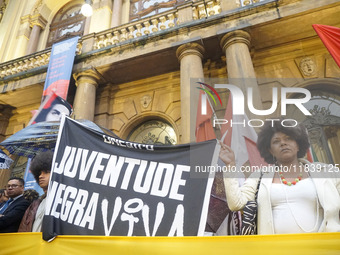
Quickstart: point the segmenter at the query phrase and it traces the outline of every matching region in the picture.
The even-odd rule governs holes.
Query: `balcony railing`
[[[34,54],[17,59],[1,64],[0,65],[0,77],[1,79],[8,76],[14,75],[18,73],[24,72],[29,70],[43,66],[48,65],[50,56],[50,49],[49,49],[42,52],[38,52]]]
[[[128,40],[171,28],[178,25],[178,10],[175,9],[164,13],[152,16],[117,27],[103,31],[94,35],[94,41],[92,46],[92,50],[100,49],[108,46],[117,44]],[[33,54],[0,64],[0,79],[30,70],[48,65],[50,56],[50,48]],[[211,0],[202,5],[202,1],[193,4],[192,11],[192,20],[201,19],[221,13],[220,0]],[[82,50],[82,39],[80,39],[77,48],[77,55],[81,54]]]
[[[144,35],[148,35],[177,26],[179,24],[178,19],[178,13],[177,8],[169,11],[156,15],[142,19],[140,19],[137,21],[96,34],[93,49],[98,49],[123,42],[127,40],[136,38],[140,37]],[[194,4],[192,8],[192,19],[194,20],[201,19],[218,14],[221,12],[220,0],[212,0],[214,1],[209,1],[205,4],[199,3]]]
[[[131,39],[137,39],[145,35],[149,35],[175,27],[179,25],[178,8],[163,13],[148,17],[97,33],[84,36],[78,42],[76,55],[80,55],[82,51],[87,52],[100,49],[113,45],[118,44]],[[26,75],[29,70],[32,76],[34,68],[37,72],[43,72],[49,62],[51,48],[49,48],[39,52],[0,64],[0,83],[5,81],[7,77],[13,80],[13,76],[20,76],[26,72]],[[192,5],[188,8],[192,8],[192,20],[201,20],[221,13],[221,2],[226,0],[212,0],[210,1],[200,1],[192,2]],[[262,0],[240,0],[240,6],[250,5],[258,2]],[[86,46],[85,51],[83,48],[84,41],[89,38],[90,44]]]

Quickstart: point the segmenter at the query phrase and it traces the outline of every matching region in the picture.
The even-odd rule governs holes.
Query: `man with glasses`
[[[30,202],[26,200],[23,196],[24,188],[24,180],[21,178],[15,177],[10,178],[6,187],[7,193],[9,199],[0,209],[0,233],[17,232],[19,225],[24,214],[27,208],[30,204]]]

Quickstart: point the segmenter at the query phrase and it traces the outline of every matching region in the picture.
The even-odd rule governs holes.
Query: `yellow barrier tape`
[[[110,237],[96,236],[59,236],[50,243],[43,241],[40,233],[15,233],[13,234],[0,234],[0,254],[3,255],[44,255],[104,255],[108,254],[141,255],[151,255],[155,254],[170,255],[176,254],[181,255],[195,254],[196,255],[221,254],[225,255],[232,254],[263,255],[267,254],[276,255],[290,255],[294,254],[303,255],[325,254],[330,255],[340,255],[340,233],[324,233],[302,234],[278,235],[240,236],[184,237],[120,237],[114,236]]]

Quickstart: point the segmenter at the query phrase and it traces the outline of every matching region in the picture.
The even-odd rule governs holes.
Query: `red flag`
[[[248,155],[246,143],[244,138],[246,137],[254,141],[257,141],[257,135],[253,127],[249,126],[248,123],[249,120],[246,114],[242,115],[232,115],[232,97],[230,92],[229,96],[228,103],[225,114],[224,119],[229,122],[221,125],[221,131],[223,143],[231,147],[235,154],[236,158],[236,166],[241,167],[244,163],[248,161],[249,157]]]
[[[307,151],[307,160],[312,163],[314,162],[313,156],[310,147]]]
[[[244,136],[247,149],[248,153],[249,162],[251,166],[266,166],[269,164],[265,162],[265,161],[261,156],[258,150],[255,142],[247,137]]]
[[[340,28],[325,25],[313,24],[312,26],[322,41],[325,46],[328,50],[339,67],[340,69]]]
[[[211,119],[213,115],[213,111],[209,103],[207,105],[207,113],[206,115],[202,115],[201,111],[202,99],[204,92],[200,90],[198,106],[197,110],[196,127],[195,133],[196,137],[196,142],[200,142],[213,139],[217,139],[216,138],[215,132],[211,123]]]
[[[314,163],[312,162],[317,162],[318,160],[314,150],[313,149],[312,144],[311,146],[311,141],[309,140],[310,145],[306,153],[306,157],[309,162]],[[307,134],[309,134],[308,130],[306,129]]]
[[[318,162],[318,159],[316,154],[315,151],[314,151],[312,146],[311,145],[307,151],[307,160],[310,162]]]

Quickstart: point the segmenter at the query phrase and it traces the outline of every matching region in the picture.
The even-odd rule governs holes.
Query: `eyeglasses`
[[[23,185],[13,184],[11,185],[4,186],[6,187],[6,189],[12,188],[16,188],[20,186],[21,186]]]

